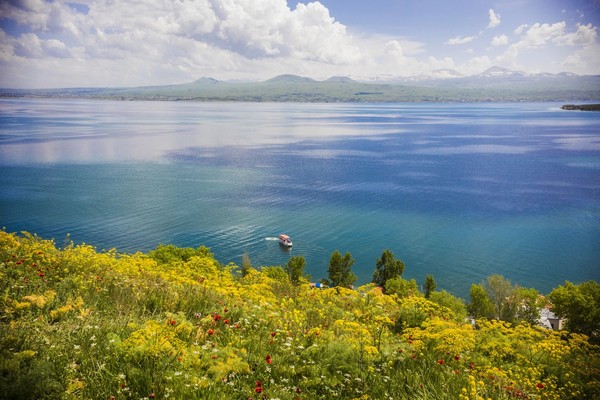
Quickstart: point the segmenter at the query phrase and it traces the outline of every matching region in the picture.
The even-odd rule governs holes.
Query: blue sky
[[[364,80],[384,80],[396,77],[435,73],[446,68],[467,75],[479,73],[495,65],[527,72],[572,72],[580,74],[600,74],[600,47],[598,33],[600,22],[600,0],[411,0],[323,0],[316,2],[273,0],[135,0],[116,2],[109,0],[11,0],[0,2],[0,87],[133,86],[190,82],[203,76],[226,80],[263,80],[279,74],[290,73],[322,79],[335,75],[343,75]]]

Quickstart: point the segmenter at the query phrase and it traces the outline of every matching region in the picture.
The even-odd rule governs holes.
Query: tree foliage
[[[209,248],[202,246],[195,249],[188,247],[177,247],[172,244],[165,245],[160,243],[156,248],[150,251],[148,255],[160,264],[165,264],[179,261],[186,262],[191,258],[195,256],[202,257],[211,257],[213,256]]]
[[[437,285],[432,275],[427,275],[425,279],[424,288],[424,292],[425,298],[429,299],[432,292],[436,289]]]
[[[467,315],[467,309],[464,300],[460,298],[453,295],[445,290],[437,291],[431,293],[429,300],[439,305],[446,307],[452,311],[454,316],[454,320],[458,322],[464,321]]]
[[[498,274],[495,274],[488,277],[484,284],[489,297],[494,307],[494,317],[498,320],[508,321],[511,322],[515,320],[517,308],[515,293],[515,289],[509,280]]]
[[[472,284],[469,292],[470,298],[470,302],[467,307],[467,310],[470,316],[476,319],[481,318],[492,318],[494,315],[494,305],[490,299],[487,292],[485,288],[482,284]]]
[[[350,287],[357,280],[357,276],[353,273],[351,268],[355,261],[348,251],[343,257],[337,249],[331,256],[330,259],[328,271],[328,275],[329,279],[324,282],[331,286],[335,286]]]
[[[600,342],[600,284],[594,281],[589,281],[576,285],[566,280],[565,284],[554,289],[549,295],[551,301],[553,306],[553,312],[557,315],[566,319],[566,328],[571,331],[588,335],[596,343]]]
[[[401,298],[412,296],[422,296],[419,291],[417,283],[415,279],[408,280],[398,276],[389,279],[386,281],[384,289],[386,294],[395,294]]]
[[[302,256],[292,256],[289,260],[285,267],[285,270],[288,275],[291,282],[295,285],[300,284],[300,280],[304,273],[305,265],[305,258]]]
[[[537,324],[540,318],[540,309],[546,305],[547,301],[535,288],[526,288],[518,287],[515,292],[515,296],[518,306],[516,314],[516,319],[518,320],[527,322],[531,324]]]
[[[389,250],[384,250],[382,254],[381,258],[377,259],[376,264],[376,269],[374,273],[372,282],[384,288],[387,281],[393,278],[400,277],[404,271],[405,267],[404,263],[400,260],[396,260],[393,253]]]

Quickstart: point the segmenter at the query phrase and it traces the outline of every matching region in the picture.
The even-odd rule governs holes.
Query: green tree
[[[401,298],[411,296],[422,296],[419,291],[417,283],[415,279],[407,280],[399,276],[388,279],[386,282],[384,288],[386,294],[395,294]]]
[[[248,254],[246,253],[245,252],[242,256],[242,260],[241,271],[242,277],[246,276],[252,267],[252,265]]]
[[[374,273],[372,282],[385,289],[385,285],[388,280],[393,278],[400,277],[404,271],[405,265],[401,260],[396,260],[393,254],[390,250],[385,250],[382,254],[381,258],[377,259],[376,264],[376,269]]]
[[[472,284],[469,292],[470,296],[470,302],[467,307],[467,310],[470,316],[476,319],[481,318],[492,318],[494,315],[494,305],[490,299],[487,292],[485,288],[482,284]]]
[[[181,248],[170,244],[168,245],[160,244],[147,254],[159,264],[167,264],[175,262],[187,262],[190,258],[195,256],[206,257],[214,257],[207,247],[201,246],[195,249],[188,247]]]
[[[570,331],[588,335],[594,343],[600,343],[600,284],[594,281],[587,281],[577,285],[567,281],[562,285],[552,290],[549,296],[553,306],[552,310],[558,316],[566,319],[565,327]]]
[[[288,275],[291,282],[296,286],[299,282],[304,273],[305,264],[305,260],[303,256],[292,256],[289,260],[285,267],[285,270]]]
[[[527,322],[533,325],[537,324],[540,318],[540,309],[545,306],[546,300],[535,288],[522,288],[518,287],[515,292],[515,295],[518,306],[516,316],[518,320]]]
[[[463,322],[467,316],[467,309],[464,300],[451,294],[444,290],[436,291],[431,293],[429,300],[442,306],[446,307],[451,310],[454,316],[454,320],[458,322]]]
[[[495,274],[488,277],[484,284],[488,296],[494,307],[494,319],[512,322],[516,319],[518,304],[516,296],[516,287],[513,286],[509,280],[498,274]]]
[[[329,279],[325,281],[327,285],[334,286],[350,287],[357,279],[357,276],[353,273],[351,268],[355,261],[348,251],[343,257],[337,249],[331,256],[330,259],[328,271],[328,275]]]
[[[424,288],[424,290],[425,298],[429,299],[432,292],[436,289],[437,285],[432,275],[427,275],[425,279]]]

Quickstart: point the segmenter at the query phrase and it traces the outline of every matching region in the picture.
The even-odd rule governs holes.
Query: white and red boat
[[[292,247],[292,242],[291,238],[287,235],[283,234],[280,234],[278,238],[279,238],[279,244],[285,247]]]

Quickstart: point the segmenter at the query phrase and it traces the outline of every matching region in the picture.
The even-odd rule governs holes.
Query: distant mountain
[[[262,82],[220,81],[207,76],[186,84],[129,88],[78,88],[23,90],[17,89],[0,89],[0,97],[54,97],[129,100],[200,101],[337,102],[441,102],[466,101],[470,102],[493,101],[549,101],[572,102],[598,102],[600,98],[600,76],[581,76],[569,73],[553,74],[530,74],[499,67],[492,67],[478,74],[467,77],[452,69],[439,69],[427,74],[405,77],[387,75],[375,77],[375,81],[360,81],[344,76],[334,76],[320,82],[311,78],[289,74],[280,75]]]
[[[356,83],[356,81],[348,77],[344,76],[333,76],[324,81],[326,82],[330,82],[345,83]]]
[[[270,79],[264,82],[269,83],[297,83],[316,82],[314,79],[290,74],[283,74]]]
[[[192,84],[197,85],[205,85],[209,84],[209,85],[222,83],[220,81],[210,77],[203,77],[193,82],[192,83]]]
[[[519,71],[514,71],[510,69],[495,66],[486,70],[481,73],[476,75],[477,77],[492,78],[520,77],[524,77],[528,75]]]

